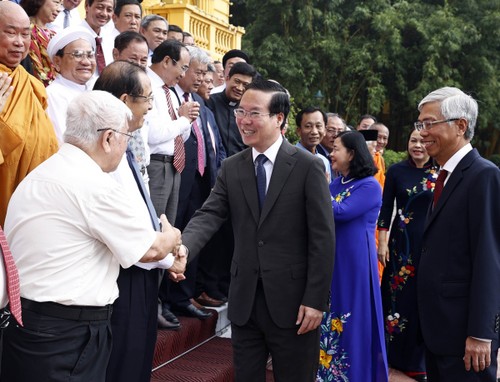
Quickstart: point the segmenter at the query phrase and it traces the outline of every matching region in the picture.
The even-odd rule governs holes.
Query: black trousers
[[[244,326],[231,325],[232,333],[232,340],[236,382],[266,382],[266,366],[268,355],[272,355],[274,379],[277,382],[311,382],[315,381],[319,360],[319,345],[320,333],[319,329],[301,335],[297,335],[298,326],[284,329],[275,325],[269,313],[262,287],[259,282],[251,315],[248,322]]]
[[[107,370],[106,377],[106,382],[150,382],[155,345],[157,336],[158,284],[159,274],[158,269],[146,270],[133,266],[127,269],[121,268],[117,283],[120,291],[120,295],[113,305],[113,313],[111,320],[113,339],[113,347]]]
[[[112,346],[111,327],[109,318],[95,321],[79,321],[52,317],[23,308],[23,319],[24,327],[20,327],[12,320],[9,326],[3,331],[3,353],[0,382],[105,382],[106,369]]]
[[[483,371],[478,373],[473,370],[471,366],[471,371],[466,371],[463,359],[462,357],[442,356],[436,355],[432,353],[427,348],[426,353],[426,363],[428,382],[496,382],[497,364],[497,349],[493,349],[491,356],[491,365]]]

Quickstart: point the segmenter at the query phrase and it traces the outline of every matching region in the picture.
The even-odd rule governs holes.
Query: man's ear
[[[461,135],[463,136],[466,132],[468,128],[468,122],[465,118],[461,118],[455,122],[458,126],[459,130],[459,135]]]
[[[60,73],[60,67],[62,59],[60,56],[55,55],[53,61],[54,67],[58,73],[59,71]]]
[[[119,60],[118,59],[119,52],[118,49],[114,48],[113,48],[112,52],[113,60],[115,61]]]
[[[111,143],[110,143],[112,138],[113,132],[112,130],[105,130],[99,140],[99,143],[104,153],[109,154],[111,151]]]

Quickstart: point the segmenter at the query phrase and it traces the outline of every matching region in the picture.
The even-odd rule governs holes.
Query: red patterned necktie
[[[22,316],[22,311],[20,297],[19,275],[13,258],[6,239],[4,232],[0,226],[0,245],[3,257],[7,282],[7,289],[9,300],[10,309],[11,313],[18,323],[23,327]]]
[[[438,201],[440,197],[444,186],[444,182],[446,178],[448,173],[445,169],[441,169],[438,176],[437,180],[436,180],[434,192],[433,199],[434,206],[436,206]]]
[[[192,123],[192,127],[196,137],[197,141],[197,154],[198,170],[201,176],[203,176],[205,168],[205,158],[204,145],[203,136],[198,125],[196,120]],[[189,95],[188,93],[184,93],[183,95],[185,102],[189,102]]]
[[[98,73],[101,74],[103,69],[106,67],[106,64],[102,47],[102,39],[101,37],[97,37],[95,38],[96,42],[96,61],[97,65]]]
[[[181,173],[185,167],[185,153],[184,142],[181,135],[175,136],[174,145],[174,158],[173,165],[177,172]],[[174,109],[169,89],[167,85],[163,85],[164,92],[166,97],[169,114],[172,120],[176,120],[177,118]]]

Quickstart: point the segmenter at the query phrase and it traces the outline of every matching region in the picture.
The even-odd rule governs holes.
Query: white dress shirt
[[[472,145],[468,143],[460,149],[443,165],[441,169],[445,169],[448,173],[444,183],[445,186],[451,174],[459,163],[469,152],[473,150]]]
[[[174,152],[174,141],[176,136],[181,135],[184,141],[188,139],[190,134],[191,124],[188,118],[181,116],[179,117],[176,110],[177,119],[173,121],[171,120],[166,99],[165,92],[163,88],[164,82],[153,70],[147,67],[147,73],[151,81],[152,90],[154,97],[154,102],[153,107],[146,116],[146,120],[149,128],[147,143],[148,142],[151,154],[160,154],[173,156]],[[172,102],[175,102],[176,96],[170,89]]]
[[[57,33],[63,30],[64,26],[65,12],[61,11],[56,18],[52,23],[47,24],[47,27]],[[81,19],[80,14],[78,8],[75,8],[70,11],[69,12],[69,23],[68,27],[76,26],[81,24]]]
[[[137,213],[141,215],[143,220],[149,222],[149,226],[153,229],[151,222],[151,218],[146,204],[142,196],[129,165],[126,155],[125,153],[119,165],[115,171],[110,174],[116,181],[122,185],[125,190],[129,193],[130,200],[132,201],[133,205],[137,207]],[[157,268],[168,269],[173,265],[174,257],[170,252],[165,258],[157,262],[142,263],[140,262],[136,263],[135,265],[141,268],[151,270],[149,269]]]
[[[150,217],[135,208],[128,192],[107,173],[103,172],[96,162],[83,151],[65,142],[58,152],[34,169],[19,185],[11,198],[5,223],[5,230],[19,273],[22,297],[39,302],[50,301],[66,305],[104,306],[112,303],[118,296],[117,278],[120,266],[127,268],[138,262],[151,247],[158,235],[151,228]]]
[[[85,91],[89,90],[86,85],[80,85],[63,77],[62,75],[58,74],[56,78],[46,89],[48,97],[48,104],[47,113],[54,126],[55,132],[60,145],[63,144],[63,135],[66,129],[66,114],[69,103],[78,95]]]

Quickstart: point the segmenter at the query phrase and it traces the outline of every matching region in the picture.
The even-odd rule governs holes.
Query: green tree
[[[500,152],[500,111],[497,106],[499,90],[498,80],[500,28],[500,0],[423,0],[407,1],[373,0],[369,2],[358,0],[306,0],[302,1],[266,0],[237,0],[234,7],[234,24],[240,19],[247,30],[242,47],[250,53],[254,65],[265,76],[281,82],[292,93],[297,109],[314,104],[342,114],[353,125],[360,114],[370,113],[378,116],[391,130],[389,147],[404,151],[406,136],[418,114],[416,107],[420,99],[430,91],[441,86],[457,86],[474,96],[480,102],[480,115],[475,143],[486,155]],[[315,98],[319,89],[325,98]]]

